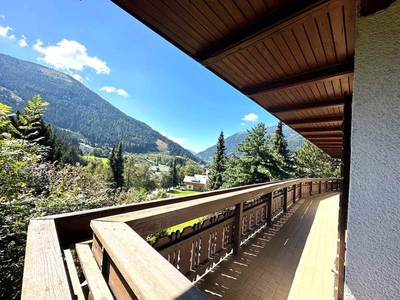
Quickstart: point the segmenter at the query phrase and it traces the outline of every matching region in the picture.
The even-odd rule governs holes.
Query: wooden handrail
[[[108,257],[105,262],[108,266],[112,262],[121,274],[126,283],[138,299],[200,299],[208,299],[203,293],[178,271],[153,248],[127,225],[120,222],[92,221],[91,226],[95,234],[103,245]],[[111,277],[116,274],[110,272],[108,275],[110,283],[115,279]],[[111,289],[116,288],[111,285]]]
[[[165,205],[133,212],[115,215],[101,219],[105,221],[113,221],[126,223],[135,230],[138,234],[142,236],[165,229],[184,222],[190,220],[210,214],[235,205],[267,194],[301,182],[310,182],[324,180],[337,180],[336,178],[322,179],[308,179],[297,179],[267,184],[255,187],[251,187],[240,191],[229,192],[222,195],[216,195],[169,205]]]

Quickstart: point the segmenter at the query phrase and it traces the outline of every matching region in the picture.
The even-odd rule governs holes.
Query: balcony
[[[339,182],[336,178],[319,179],[298,179],[234,188],[195,195],[53,216],[32,220],[29,226],[22,293],[22,299],[217,299],[283,299],[295,297],[307,297],[309,292],[333,298],[334,280],[332,270],[336,255],[338,194]],[[144,239],[147,235],[178,224],[204,216],[210,216],[203,222],[160,238],[152,246]]]

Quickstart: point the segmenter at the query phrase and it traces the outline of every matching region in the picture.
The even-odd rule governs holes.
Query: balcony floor
[[[301,200],[289,209],[286,214],[275,219],[272,227],[264,228],[242,246],[241,254],[237,256],[230,255],[195,284],[211,299],[273,299],[277,300],[286,299],[334,299],[334,273],[337,244],[337,237],[339,193],[331,193],[309,197]]]

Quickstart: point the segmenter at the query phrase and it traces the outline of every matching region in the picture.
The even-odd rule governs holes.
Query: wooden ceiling
[[[342,143],[341,125],[343,117],[344,92],[352,96],[355,42],[356,0],[184,0],[113,0],[115,3],[250,98],[333,157],[340,158]]]

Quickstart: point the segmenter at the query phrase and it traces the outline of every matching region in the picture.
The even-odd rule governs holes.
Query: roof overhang
[[[341,158],[341,128],[343,117],[344,94],[352,95],[355,45],[356,0],[280,0],[206,1],[138,0],[111,0],[115,3],[214,73],[223,79],[333,157]]]

